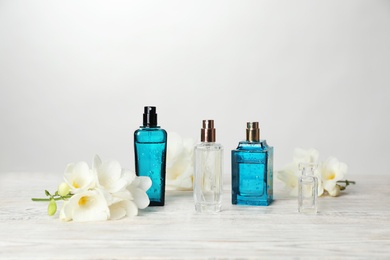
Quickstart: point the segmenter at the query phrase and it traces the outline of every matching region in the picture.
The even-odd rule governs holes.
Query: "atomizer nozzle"
[[[157,118],[156,107],[152,106],[145,106],[144,108],[143,121],[143,125],[146,126],[150,127],[151,126],[157,126]]]
[[[203,120],[202,124],[201,135],[201,142],[215,142],[216,140],[216,130],[214,127],[214,120]]]
[[[250,142],[258,142],[260,139],[260,134],[259,123],[257,122],[247,122],[246,136],[246,140]]]

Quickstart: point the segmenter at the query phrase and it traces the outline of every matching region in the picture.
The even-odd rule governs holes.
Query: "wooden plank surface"
[[[390,176],[366,176],[358,175],[352,177],[358,184],[349,188],[338,198],[326,197],[320,198],[320,212],[316,215],[304,215],[297,213],[297,199],[283,195],[280,188],[281,184],[275,181],[275,202],[269,207],[232,206],[230,202],[230,186],[226,185],[223,201],[223,211],[218,214],[200,214],[195,212],[191,192],[168,191],[166,198],[166,207],[151,207],[141,211],[139,216],[116,221],[96,222],[89,223],[61,222],[57,217],[46,216],[46,203],[32,202],[30,197],[42,197],[44,188],[54,192],[62,178],[62,174],[24,173],[2,173],[0,177],[0,259],[7,259],[229,259],[284,258],[333,258],[390,259]]]

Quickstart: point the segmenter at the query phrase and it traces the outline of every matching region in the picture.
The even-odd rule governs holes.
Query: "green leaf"
[[[50,192],[47,190],[45,190],[45,195],[47,196],[51,196]]]

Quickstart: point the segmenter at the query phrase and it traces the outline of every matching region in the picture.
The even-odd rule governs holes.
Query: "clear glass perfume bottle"
[[[219,212],[221,209],[222,182],[223,154],[223,147],[219,144],[215,143],[216,137],[216,131],[214,127],[214,120],[203,120],[203,126],[201,130],[201,143],[195,146],[195,156],[194,189],[194,193],[195,208],[197,212]]]
[[[315,171],[318,165],[309,163],[305,164],[299,164],[299,168],[302,174],[298,180],[298,211],[301,213],[317,213],[318,207],[317,203],[318,189],[318,179],[315,175]]]
[[[258,122],[248,122],[246,132],[246,141],[239,142],[237,149],[232,151],[231,155],[232,157],[232,204],[245,205],[255,205],[266,206],[270,205],[273,200],[273,148],[266,143],[266,140],[260,140],[260,132]]]
[[[139,176],[147,176],[151,178],[152,184],[151,188],[147,191],[150,201],[150,206],[163,206],[165,201],[165,188],[166,166],[166,157],[167,135],[166,131],[157,125],[157,119],[156,108],[151,106],[147,106],[144,108],[143,121],[143,126],[134,132],[134,142],[135,156],[136,174]]]

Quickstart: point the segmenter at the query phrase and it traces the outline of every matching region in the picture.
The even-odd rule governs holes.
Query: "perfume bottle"
[[[231,163],[232,167],[232,204],[247,205],[255,205],[266,206],[270,205],[273,200],[273,148],[266,143],[266,140],[260,140],[260,132],[258,122],[248,122],[246,132],[246,141],[239,142],[237,149],[231,152],[232,159]]]
[[[223,149],[222,145],[215,143],[216,139],[216,131],[213,120],[203,120],[203,126],[201,130],[201,143],[195,146],[194,154],[195,152],[194,190],[193,192],[195,204],[195,208],[197,212],[219,212],[221,209],[221,203],[222,187],[223,183],[222,176]]]
[[[165,188],[166,166],[166,157],[167,135],[166,131],[157,125],[157,119],[156,108],[152,106],[144,106],[143,125],[139,129],[134,132],[134,142],[135,156],[136,174],[139,176],[149,176],[153,184],[148,191],[147,189],[147,194],[150,200],[150,206],[163,206],[165,198]]]
[[[302,174],[298,180],[298,211],[301,213],[313,213],[313,214],[317,213],[317,209],[318,183],[318,179],[314,173],[317,167],[317,164],[309,164],[311,163],[305,164],[299,164],[299,168]]]

